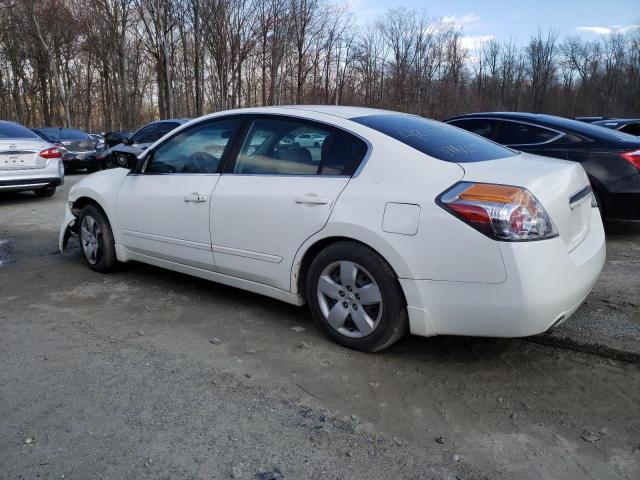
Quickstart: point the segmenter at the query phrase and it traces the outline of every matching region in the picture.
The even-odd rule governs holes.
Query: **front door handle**
[[[320,197],[313,195],[305,195],[301,196],[295,197],[295,202],[298,204],[314,204],[321,205],[329,203],[329,199],[325,197]]]
[[[187,202],[191,202],[196,203],[201,202],[205,202],[207,201],[207,197],[206,195],[202,195],[196,192],[184,196],[184,201]]]

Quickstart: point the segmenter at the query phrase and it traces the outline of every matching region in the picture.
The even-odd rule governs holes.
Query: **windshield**
[[[54,141],[80,141],[91,140],[91,138],[85,133],[79,130],[62,128],[41,128],[40,130],[46,135]]]
[[[436,121],[430,120],[417,116],[402,114],[385,114],[352,118],[351,120],[371,128],[389,136],[423,153],[440,160],[456,163],[467,163],[498,159],[517,155],[517,152],[502,146],[459,128]]]
[[[38,138],[35,134],[26,128],[14,123],[6,122],[0,122],[0,139],[29,139]]]

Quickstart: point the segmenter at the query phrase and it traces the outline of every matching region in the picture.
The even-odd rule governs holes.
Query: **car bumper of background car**
[[[498,284],[400,279],[408,305],[411,333],[419,335],[459,335],[509,337],[520,337],[538,334],[544,332],[568,319],[582,303],[593,287],[604,264],[606,251],[604,231],[598,212],[594,207],[590,231],[582,242],[569,253],[561,238],[529,242],[501,242],[500,246],[507,271],[507,280]]]
[[[88,152],[69,152],[64,155],[62,159],[64,164],[65,168],[95,168],[98,164],[98,153],[95,151]]]
[[[59,160],[48,160],[44,167],[40,168],[13,170],[0,170],[0,191],[14,191],[33,190],[50,186],[58,186],[64,184],[64,172],[59,166]]]

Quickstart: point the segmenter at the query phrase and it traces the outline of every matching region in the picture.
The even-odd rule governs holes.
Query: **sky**
[[[482,1],[474,0],[347,0],[348,9],[353,12],[357,23],[363,26],[373,21],[390,8],[402,7],[424,11],[430,16],[439,17],[462,28],[465,46],[473,48],[492,38],[502,41],[512,40],[518,44],[525,44],[540,27],[546,32],[550,27],[558,32],[561,38],[574,35],[590,40],[598,39],[613,32],[624,31],[634,28],[640,28],[640,0],[530,0],[526,1],[486,0]]]

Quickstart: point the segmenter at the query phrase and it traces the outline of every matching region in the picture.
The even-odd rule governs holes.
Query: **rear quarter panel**
[[[464,171],[460,165],[435,159],[377,132],[366,134],[372,145],[371,155],[359,175],[353,177],[339,198],[326,226],[322,231],[307,240],[300,250],[294,264],[294,270],[309,247],[322,238],[335,237],[351,238],[366,244],[382,255],[390,264],[400,278],[497,283],[505,281],[506,275],[500,251],[496,242],[481,234],[446,211],[436,204],[436,197],[463,177]],[[387,203],[411,204],[420,206],[419,224],[414,235],[384,232],[382,225]]]

